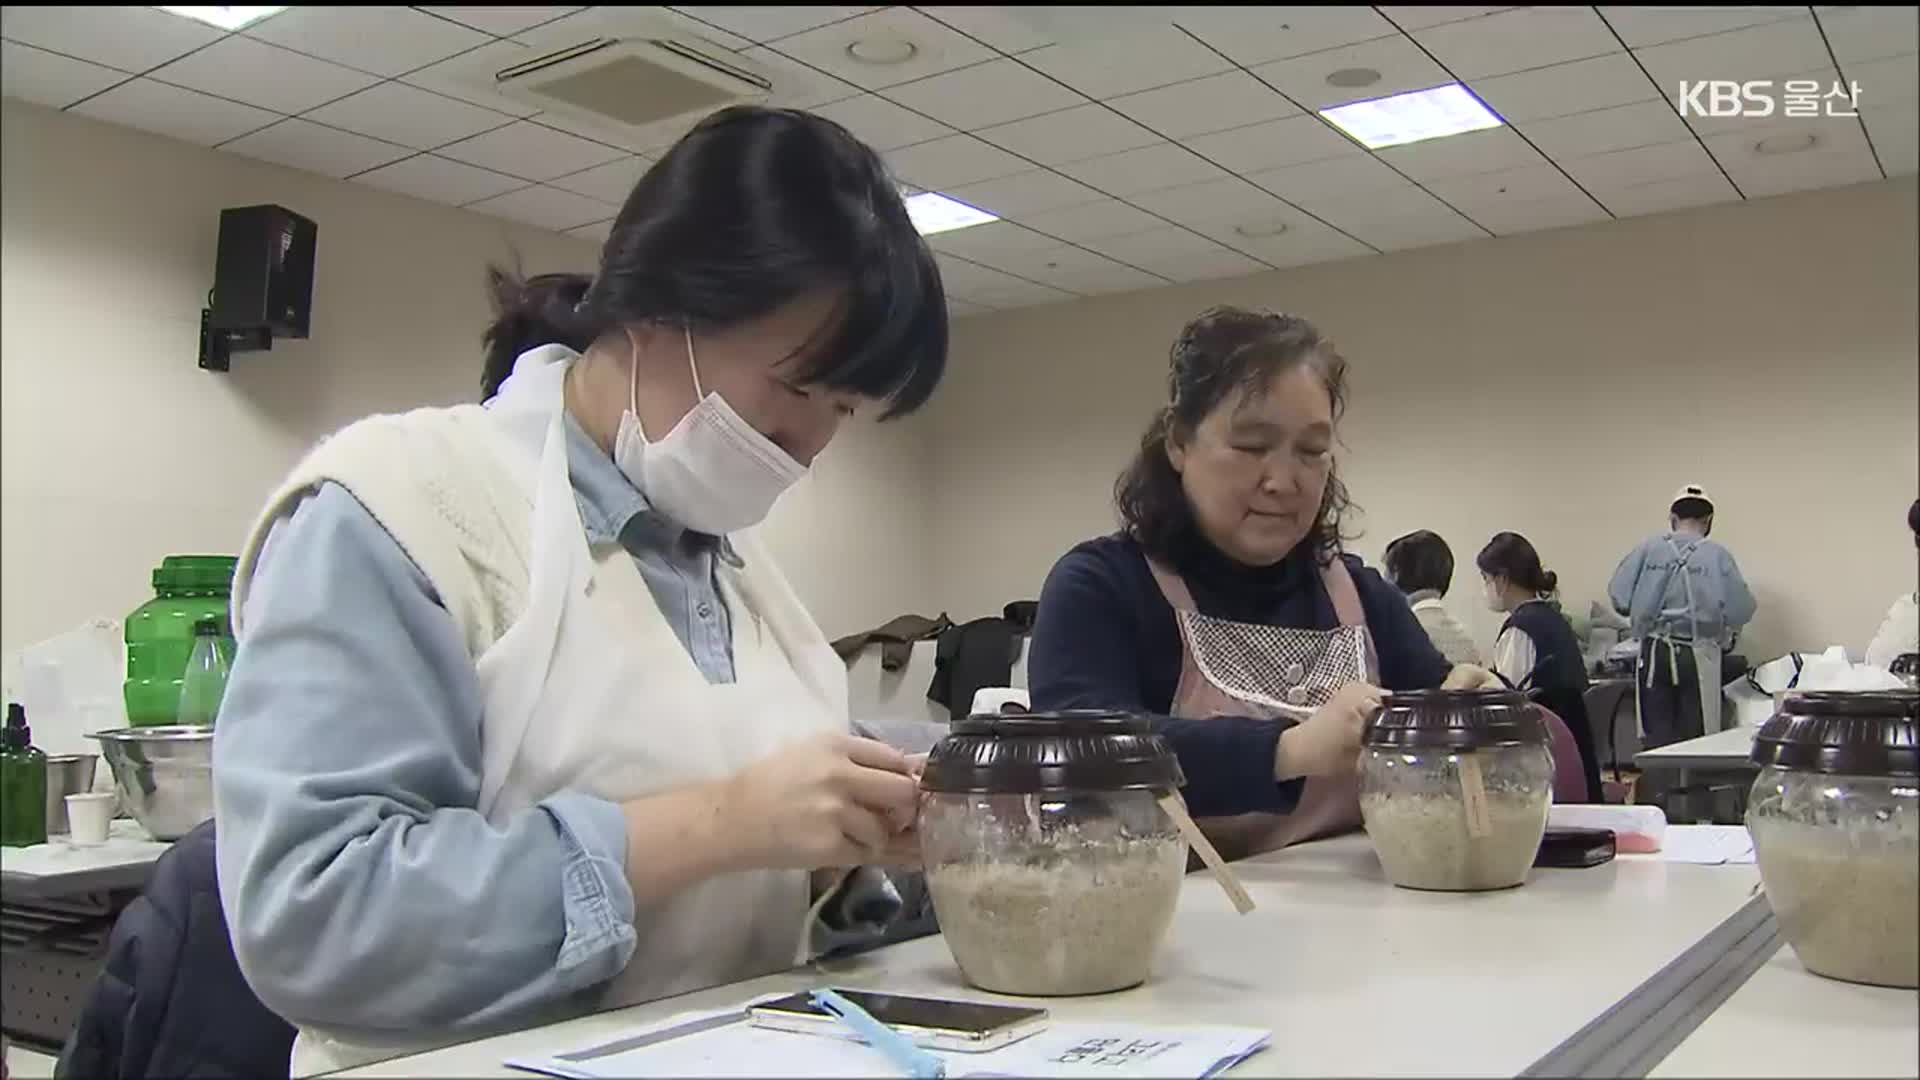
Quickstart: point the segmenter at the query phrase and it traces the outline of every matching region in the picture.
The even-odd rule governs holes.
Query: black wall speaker
[[[220,220],[215,277],[208,322],[212,330],[249,336],[263,332],[269,341],[274,336],[305,339],[309,332],[317,234],[315,222],[275,204],[223,209]]]

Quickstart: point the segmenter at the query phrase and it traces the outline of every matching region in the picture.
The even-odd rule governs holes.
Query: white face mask
[[[654,508],[691,530],[721,536],[755,525],[765,518],[779,497],[805,474],[807,469],[737,414],[721,395],[702,391],[689,329],[685,330],[687,354],[697,400],[693,408],[660,440],[648,442],[637,415],[637,347],[630,370],[630,400],[619,426],[613,455],[618,466]]]

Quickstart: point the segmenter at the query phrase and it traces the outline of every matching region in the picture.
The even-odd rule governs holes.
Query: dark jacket
[[[217,887],[214,824],[210,819],[179,840],[159,859],[143,894],[123,911],[112,932],[106,966],[94,984],[57,1066],[57,1076],[113,1078],[163,1077],[288,1077],[295,1028],[265,1008],[246,983],[234,957]]]

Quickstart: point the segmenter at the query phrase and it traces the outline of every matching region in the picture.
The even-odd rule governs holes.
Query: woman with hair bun
[[[704,118],[641,177],[615,221],[592,275],[492,276],[497,318],[484,334],[485,403],[362,420],[320,444],[271,498],[244,550],[232,597],[239,648],[215,737],[219,887],[240,969],[263,1003],[299,1027],[293,1073],[327,1070],[526,1024],[784,970],[809,949],[898,900],[874,864],[913,857],[917,794],[913,764],[889,746],[850,735],[844,667],[752,531],[858,409],[893,417],[921,407],[942,377],[949,337],[940,275],[879,156],[837,124],[801,111],[736,106]]]

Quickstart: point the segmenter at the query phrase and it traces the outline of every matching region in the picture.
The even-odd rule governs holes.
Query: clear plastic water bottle
[[[216,618],[202,618],[194,624],[194,644],[182,680],[177,717],[178,724],[211,726],[215,723],[231,667],[232,647],[224,633],[223,620]]]

